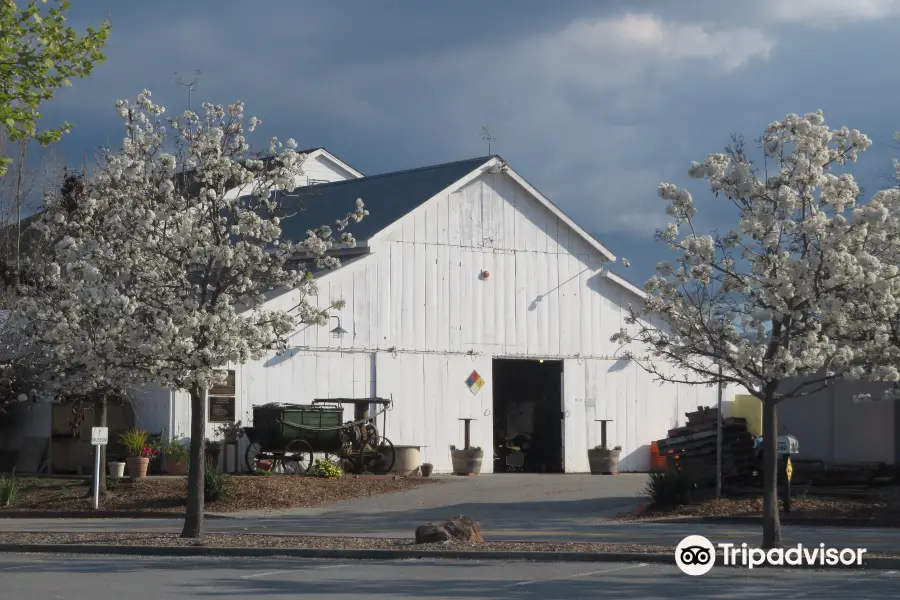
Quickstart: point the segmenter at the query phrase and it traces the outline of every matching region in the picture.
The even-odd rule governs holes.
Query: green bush
[[[180,462],[189,459],[190,447],[177,441],[162,439],[154,444],[155,449],[161,454],[165,455],[167,459],[176,462]]]
[[[343,470],[327,460],[322,459],[318,459],[311,470],[310,475],[321,478],[336,479],[343,476]]]
[[[650,497],[656,507],[665,508],[676,507],[690,503],[690,496],[693,484],[688,475],[678,470],[671,469],[666,471],[659,471],[651,472],[645,490],[646,495]]]
[[[205,499],[212,502],[222,499],[228,496],[228,491],[226,487],[226,481],[227,477],[216,469],[216,465],[210,461],[206,465],[204,472],[204,491]]]
[[[20,485],[14,474],[8,475],[0,475],[0,507],[8,507],[14,504],[20,488]]]
[[[147,431],[142,430],[135,428],[126,431],[119,436],[121,442],[130,457],[140,457],[147,445],[149,435]]]

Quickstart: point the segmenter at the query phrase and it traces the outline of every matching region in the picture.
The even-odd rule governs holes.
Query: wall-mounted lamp
[[[490,278],[490,274],[488,270],[483,270],[479,275],[481,280],[487,280]]]
[[[337,319],[338,323],[336,327],[330,331],[332,332],[334,338],[341,338],[344,334],[349,333],[341,327],[340,317],[333,315],[330,317],[333,319]]]

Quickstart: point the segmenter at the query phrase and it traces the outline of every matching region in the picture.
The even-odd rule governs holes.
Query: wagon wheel
[[[260,444],[254,442],[249,445],[245,453],[245,463],[250,473],[255,473],[259,469],[258,462],[259,457],[262,453]]]
[[[377,446],[367,448],[363,458],[363,464],[368,472],[375,474],[388,474],[394,466],[395,460],[394,445],[385,437],[381,437],[380,442]]]
[[[285,449],[281,462],[282,471],[286,474],[306,475],[311,469],[313,464],[313,454],[311,446],[304,440],[297,439],[288,443]]]
[[[367,465],[371,464],[374,456],[372,448],[367,445],[360,445],[344,448],[340,456],[343,464],[343,468],[346,473],[362,474],[369,471]]]

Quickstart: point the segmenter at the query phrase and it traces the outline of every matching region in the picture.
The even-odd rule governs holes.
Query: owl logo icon
[[[714,545],[704,536],[692,535],[684,538],[677,546],[675,552],[676,564],[683,573],[692,576],[699,576],[707,573],[714,567],[716,554]]]

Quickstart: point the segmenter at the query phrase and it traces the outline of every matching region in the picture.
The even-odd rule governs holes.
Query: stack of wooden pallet
[[[661,455],[667,456],[667,466],[687,473],[697,485],[702,486],[716,483],[717,425],[717,409],[701,407],[697,412],[686,413],[687,422],[685,426],[670,430],[666,439],[657,441],[657,446]],[[722,466],[723,480],[734,484],[751,476],[758,465],[753,445],[753,436],[747,429],[746,419],[732,417],[723,419],[722,442]]]

